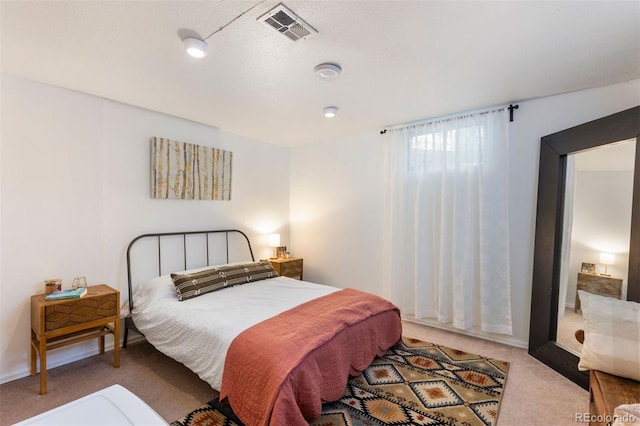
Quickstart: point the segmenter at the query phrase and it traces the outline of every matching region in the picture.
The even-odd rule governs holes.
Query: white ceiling
[[[258,2],[240,1],[0,1],[1,68],[3,72],[100,96],[214,126],[229,132],[280,145],[289,146],[334,140],[379,129],[389,125],[489,106],[628,81],[640,77],[640,1],[510,1],[284,1],[286,5],[320,32],[295,43],[255,19],[280,2],[266,0],[208,40],[209,56],[199,61],[185,55],[181,40],[188,35],[207,36]],[[314,65],[329,61],[338,62],[344,70],[338,81],[323,82],[313,74]],[[322,108],[331,105],[339,106],[338,116],[332,120],[322,117]]]

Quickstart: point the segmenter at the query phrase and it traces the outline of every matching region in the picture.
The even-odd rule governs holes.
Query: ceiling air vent
[[[311,26],[285,6],[285,5],[281,3],[257,19],[261,21],[273,28],[293,41],[295,41],[317,33],[317,31]]]

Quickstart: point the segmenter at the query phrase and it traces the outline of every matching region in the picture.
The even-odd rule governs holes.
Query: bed
[[[393,304],[377,296],[351,289],[343,289],[277,276],[268,261],[255,262],[249,238],[240,230],[215,230],[141,235],[132,240],[127,251],[130,316],[125,322],[124,348],[127,344],[128,330],[133,327],[160,351],[187,366],[220,393],[221,401],[230,403],[235,413],[247,426],[278,425],[304,425],[320,415],[322,403],[337,400],[343,395],[349,375],[357,375],[368,366],[376,355],[381,355],[401,338],[400,312]],[[139,281],[134,278],[133,251],[142,241],[146,241],[146,250],[154,253],[153,267],[157,266],[157,276]]]

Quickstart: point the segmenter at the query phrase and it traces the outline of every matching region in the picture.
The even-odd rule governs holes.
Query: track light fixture
[[[209,35],[203,39],[196,38],[192,37],[185,38],[183,42],[185,50],[190,56],[197,58],[203,58],[207,56],[208,50],[208,45],[206,41],[215,34],[223,30],[229,25],[265,1],[266,0],[261,0],[255,4],[251,7],[235,17],[230,21],[213,32]]]
[[[203,58],[207,56],[208,50],[208,45],[206,41],[195,38],[184,38],[183,42],[185,50],[189,55],[195,58]]]

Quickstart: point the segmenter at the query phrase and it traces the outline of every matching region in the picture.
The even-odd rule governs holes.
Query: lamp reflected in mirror
[[[601,253],[600,256],[600,263],[604,265],[605,267],[604,273],[601,275],[610,276],[607,272],[608,272],[608,266],[616,264],[615,263],[615,255],[611,253]]]

